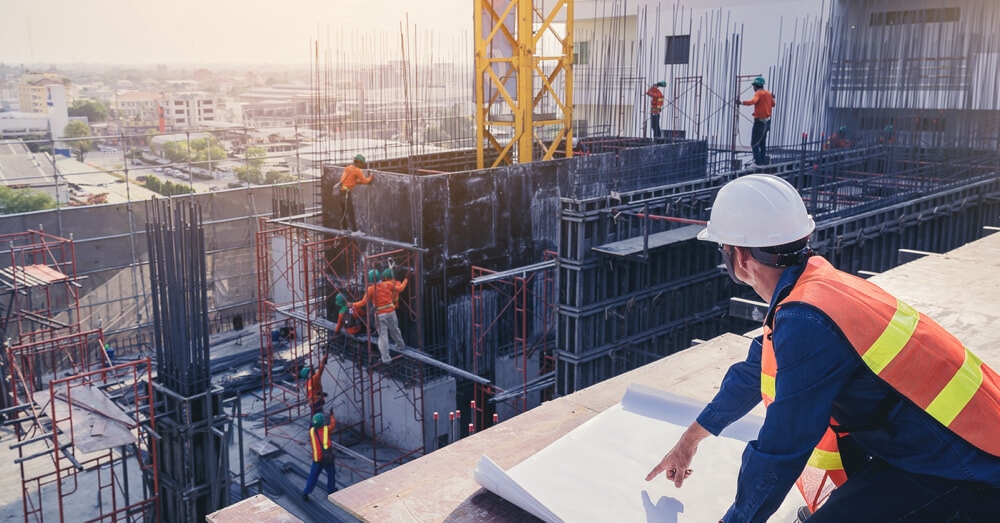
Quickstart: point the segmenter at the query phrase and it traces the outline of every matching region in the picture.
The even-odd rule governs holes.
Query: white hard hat
[[[738,178],[728,183],[719,190],[712,208],[707,227],[698,234],[698,239],[722,244],[745,247],[770,247],[784,245],[808,237],[816,227],[814,221],[807,211],[803,201],[793,186],[783,179],[770,174],[753,174]]]

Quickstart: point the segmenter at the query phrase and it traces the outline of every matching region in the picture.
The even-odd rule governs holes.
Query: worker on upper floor
[[[343,213],[340,222],[340,228],[354,232],[359,232],[357,227],[352,194],[357,185],[362,184],[367,185],[373,181],[373,175],[366,176],[362,170],[367,165],[365,157],[361,154],[357,154],[353,159],[353,163],[345,168],[335,191],[338,187],[341,200]]]
[[[851,146],[851,142],[848,138],[848,128],[843,125],[839,127],[838,131],[830,135],[823,147],[824,150],[839,149],[847,148]]]
[[[666,87],[666,82],[661,80],[649,87],[645,94],[651,98],[650,105],[650,124],[654,141],[661,137],[660,117],[664,103],[664,94],[659,87]]]
[[[403,281],[398,281],[393,278],[381,281],[375,281],[381,277],[378,270],[372,269],[369,273],[369,285],[363,298],[351,305],[357,309],[371,302],[378,324],[378,346],[383,364],[392,360],[389,352],[390,336],[394,345],[401,349],[405,346],[398,324],[398,318],[396,312],[397,296],[404,291],[408,284],[409,273]]]
[[[736,178],[719,191],[708,222],[699,239],[717,244],[730,278],[751,287],[769,306],[763,324],[763,334],[751,341],[746,360],[731,365],[716,395],[646,478],[647,482],[662,473],[679,488],[689,475],[700,440],[719,433],[763,400],[767,412],[756,439],[748,443],[742,457],[735,500],[723,517],[724,522],[763,523],[776,511],[797,479],[807,504],[799,513],[810,523],[996,521],[1000,502],[1000,377],[944,328],[872,282],[838,270],[811,250],[809,241],[815,225],[798,193],[788,182],[775,176],[758,174]]]
[[[891,145],[896,143],[896,138],[894,125],[888,124],[884,127],[879,139],[880,143],[885,144]]]
[[[330,353],[325,353],[318,367],[314,370],[309,366],[305,366],[301,371],[300,376],[306,383],[306,394],[312,414],[314,414],[322,412],[327,394],[323,391],[322,376]]]
[[[320,473],[325,471],[327,475],[327,493],[336,492],[335,475],[335,455],[331,439],[336,423],[332,410],[327,417],[322,413],[315,413],[311,419],[309,435],[312,464],[302,496],[303,500],[308,500],[318,481]]]
[[[751,84],[755,94],[750,100],[742,101],[738,97],[735,104],[740,105],[754,106],[753,117],[753,124],[751,136],[751,146],[754,164],[760,166],[770,165],[770,158],[767,151],[767,139],[771,126],[772,111],[776,104],[774,96],[764,88],[765,82],[764,77],[756,77]]]

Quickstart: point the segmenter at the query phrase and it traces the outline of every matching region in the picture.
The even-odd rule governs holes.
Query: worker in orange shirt
[[[327,394],[323,391],[322,380],[322,376],[329,354],[327,353],[323,358],[319,366],[313,371],[310,366],[304,367],[301,372],[300,377],[306,381],[306,392],[312,414],[321,413],[324,405]]]
[[[357,335],[361,330],[362,325],[356,309],[350,306],[343,294],[338,293],[335,298],[335,302],[338,308],[338,313],[337,322],[333,334],[338,335],[343,330],[352,335]]]
[[[393,342],[399,348],[405,347],[399,327],[396,312],[396,298],[406,287],[408,283],[408,277],[401,282],[394,279],[382,281],[377,281],[381,275],[378,270],[373,269],[369,271],[369,285],[363,298],[351,305],[357,309],[371,302],[378,322],[378,345],[383,364],[392,360],[389,351],[390,335]]]
[[[823,147],[823,150],[840,149],[850,148],[852,142],[847,138],[848,130],[846,126],[840,126],[837,132],[833,133],[827,140]]]
[[[645,94],[651,98],[650,115],[650,124],[654,140],[661,138],[660,117],[664,101],[664,93],[659,89],[666,86],[666,82],[661,80],[649,88]]]
[[[353,158],[353,163],[345,168],[338,183],[343,212],[340,222],[340,227],[345,230],[358,231],[354,212],[352,192],[358,184],[370,184],[373,180],[373,175],[365,176],[362,170],[366,165],[366,159],[362,154],[358,154]]]
[[[775,105],[775,98],[768,90],[764,89],[765,80],[761,77],[756,77],[751,84],[755,92],[753,97],[749,100],[743,101],[736,99],[737,105],[754,106],[753,116],[754,120],[751,137],[751,145],[753,156],[754,165],[764,166],[770,164],[770,158],[767,153],[767,136],[770,130],[772,110]]]

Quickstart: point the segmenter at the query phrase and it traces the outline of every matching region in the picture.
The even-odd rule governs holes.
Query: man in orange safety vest
[[[698,443],[748,413],[762,398],[768,409],[757,438],[743,452],[735,500],[723,516],[723,522],[764,522],[776,511],[793,484],[797,484],[807,503],[799,515],[809,523],[922,522],[997,522],[1000,499],[1000,377],[941,325],[871,282],[838,270],[811,250],[809,240],[815,225],[795,187],[777,176],[758,174],[739,177],[720,189],[711,210],[710,219],[698,238],[717,244],[731,279],[749,286],[769,304],[762,335],[751,342],[747,359],[731,366],[716,395],[647,477],[649,481],[662,474],[679,488],[690,474]]]

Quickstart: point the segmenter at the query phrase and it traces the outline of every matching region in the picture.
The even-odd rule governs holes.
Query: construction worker
[[[396,312],[396,298],[407,286],[408,278],[400,282],[392,278],[385,281],[375,281],[381,278],[380,272],[372,268],[369,272],[369,285],[366,290],[365,296],[360,300],[353,303],[351,307],[358,308],[364,306],[369,302],[373,304],[378,324],[378,346],[383,364],[392,360],[389,351],[390,335],[393,343],[400,348],[406,347],[399,328]]]
[[[881,135],[879,141],[884,144],[892,144],[896,143],[895,130],[893,124],[889,124],[884,127]]]
[[[322,375],[330,353],[326,353],[323,358],[319,366],[313,372],[310,366],[306,366],[301,370],[300,377],[306,381],[306,391],[311,410],[311,414],[322,413],[327,394],[323,390]]]
[[[660,88],[666,86],[666,82],[661,80],[649,88],[645,94],[651,98],[650,107],[650,124],[654,140],[661,138],[660,117],[664,101],[664,95]]]
[[[646,478],[647,482],[662,473],[679,488],[689,475],[699,442],[739,419],[763,399],[768,408],[757,439],[748,443],[743,454],[735,500],[723,517],[723,522],[764,522],[775,512],[796,480],[808,504],[799,514],[811,523],[913,521],[996,522],[1000,502],[1000,377],[937,323],[870,282],[838,270],[810,249],[809,240],[815,225],[797,191],[777,176],[758,174],[739,177],[719,190],[707,226],[697,238],[717,243],[731,279],[750,286],[770,305],[763,324],[763,335],[751,341],[747,358],[730,367],[716,395]]]
[[[751,146],[754,164],[760,166],[769,165],[770,159],[767,153],[767,137],[771,127],[771,120],[772,110],[775,105],[775,98],[768,90],[764,89],[765,81],[763,77],[757,77],[752,81],[751,85],[754,90],[754,96],[749,100],[744,101],[736,100],[737,105],[754,106],[753,116],[754,120],[751,136]]]
[[[349,335],[357,335],[361,330],[362,324],[359,316],[355,308],[351,307],[343,294],[338,293],[335,298],[335,302],[339,309],[337,321],[334,331],[334,335],[339,335],[342,330],[346,331]]]
[[[335,429],[336,421],[331,410],[328,424],[323,413],[317,413],[312,416],[309,433],[312,464],[302,496],[302,500],[308,500],[318,481],[321,471],[325,471],[327,475],[327,493],[334,493],[337,489],[335,483],[335,461],[330,436]]]
[[[370,184],[373,180],[373,175],[365,176],[361,169],[366,167],[366,159],[362,154],[358,154],[353,158],[353,163],[345,168],[338,184],[341,197],[343,212],[340,223],[340,227],[345,230],[350,230],[353,232],[358,232],[353,204],[353,199],[352,192],[358,184]]]
[[[851,141],[847,139],[848,130],[846,126],[840,126],[837,132],[830,135],[823,147],[824,150],[849,148],[851,145]]]

